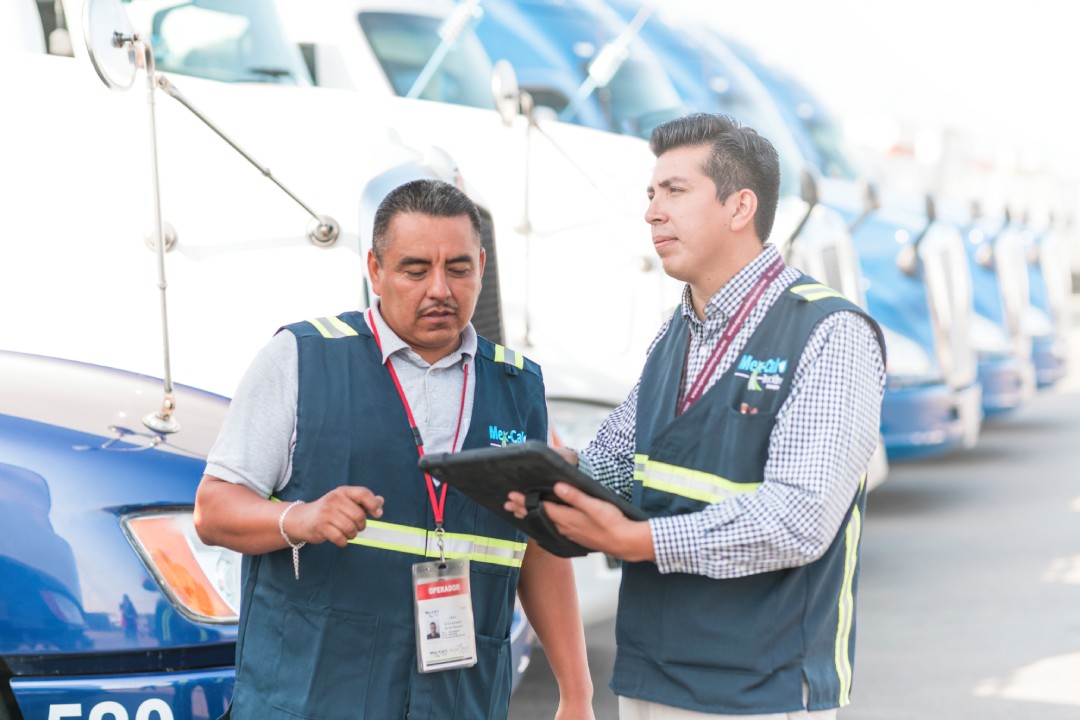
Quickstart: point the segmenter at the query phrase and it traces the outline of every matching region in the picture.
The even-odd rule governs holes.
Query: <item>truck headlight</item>
[[[238,622],[241,588],[241,554],[228,549],[206,545],[199,539],[194,527],[192,509],[179,509],[133,514],[122,517],[121,524],[130,541],[164,593],[185,616],[196,622],[222,624]]]

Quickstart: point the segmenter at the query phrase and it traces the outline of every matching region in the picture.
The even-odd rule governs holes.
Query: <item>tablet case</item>
[[[418,464],[421,469],[465,494],[480,505],[522,530],[550,552],[563,558],[589,554],[590,550],[563,537],[543,512],[541,501],[563,502],[554,494],[553,485],[559,481],[566,482],[590,495],[614,504],[630,519],[644,520],[649,517],[640,509],[586,475],[541,441],[528,441],[508,446],[471,449],[455,453],[439,453],[422,456]],[[510,490],[522,492],[526,497],[527,517],[520,519],[503,508]]]

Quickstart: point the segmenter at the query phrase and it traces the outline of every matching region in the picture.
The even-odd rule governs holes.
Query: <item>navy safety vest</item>
[[[802,708],[802,680],[809,686],[809,710],[835,708],[848,703],[854,647],[854,600],[857,586],[860,525],[865,502],[864,482],[853,500],[836,538],[821,559],[805,566],[731,579],[681,573],[660,574],[654,562],[624,563],[616,628],[617,654],[611,686],[616,694],[707,713],[726,714],[788,713]],[[787,287],[765,316],[729,370],[682,416],[675,416],[689,330],[676,316],[648,359],[642,374],[637,408],[636,447],[633,501],[654,517],[697,512],[714,503],[757,490],[762,481],[771,432],[808,339],[819,322],[830,313],[844,310],[866,315],[834,291],[803,276]],[[759,409],[755,415],[739,412],[743,402]],[[880,329],[867,317],[882,344]]]
[[[384,512],[342,550],[330,542],[301,549],[300,580],[294,578],[290,549],[244,558],[244,582],[237,647],[236,681],[231,716],[235,720],[311,719],[315,720],[460,719],[505,719],[511,686],[510,631],[518,578],[527,538],[516,529],[451,488],[447,491],[444,526],[447,558],[470,558],[478,663],[472,668],[425,674],[417,673],[411,565],[439,555],[432,536],[434,517],[406,413],[374,339],[360,312],[288,325],[297,340],[299,363],[297,434],[291,478],[280,494],[281,501],[315,500],[341,484],[363,485],[385,498]],[[475,396],[465,448],[489,446],[493,435],[546,439],[547,419],[540,367],[522,356],[479,337],[474,364]]]

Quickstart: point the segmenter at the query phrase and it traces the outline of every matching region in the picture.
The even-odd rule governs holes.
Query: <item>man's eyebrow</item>
[[[420,265],[425,266],[429,266],[433,263],[428,259],[409,256],[403,256],[397,264],[398,268],[410,267]]]
[[[398,268],[412,267],[417,266],[430,266],[433,264],[430,259],[410,256],[405,256],[396,264]],[[472,264],[474,261],[472,256],[468,254],[464,254],[447,259],[446,264],[458,264],[467,263]]]
[[[668,188],[674,184],[684,184],[690,182],[689,178],[687,178],[680,176],[672,176],[659,182],[658,186],[662,188]]]

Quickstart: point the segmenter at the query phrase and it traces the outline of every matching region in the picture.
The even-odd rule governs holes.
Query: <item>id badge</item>
[[[427,673],[474,666],[477,661],[476,643],[468,558],[420,563],[412,565],[412,580],[414,591],[415,629],[419,673]]]

